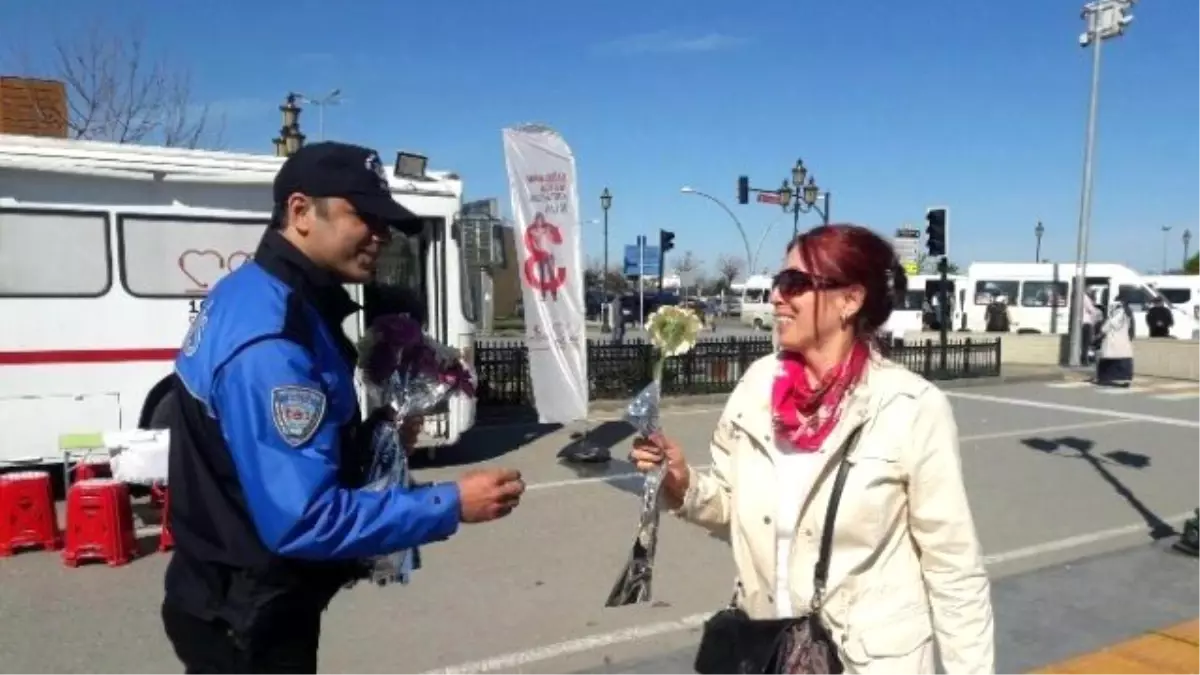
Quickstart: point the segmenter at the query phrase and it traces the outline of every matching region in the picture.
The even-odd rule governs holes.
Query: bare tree
[[[732,283],[742,271],[744,267],[744,263],[741,259],[731,255],[726,254],[720,256],[717,261],[718,273],[727,285]]]
[[[689,250],[684,252],[675,265],[675,271],[679,276],[682,289],[686,296],[688,290],[695,282],[694,276],[696,271],[700,268],[701,262],[693,252]]]
[[[67,96],[67,128],[71,138],[126,143],[153,143],[171,147],[219,147],[225,120],[207,105],[196,103],[193,98],[190,71],[173,64],[166,58],[148,53],[141,30],[134,28],[109,29],[97,24],[76,35],[56,38],[50,44],[50,62],[45,69],[47,75],[64,83]],[[55,122],[49,116],[57,114],[30,95],[37,114],[48,116],[46,121]]]

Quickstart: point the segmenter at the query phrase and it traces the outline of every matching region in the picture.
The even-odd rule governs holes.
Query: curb
[[[1062,381],[1075,378],[1082,375],[1067,369],[1053,371],[1024,373],[986,377],[933,381],[936,386],[943,389],[951,389],[1026,383]],[[664,397],[661,401],[661,408],[666,409],[701,405],[722,404],[728,399],[729,393],[717,394],[687,395]],[[593,401],[589,408],[591,412],[610,412],[622,410],[628,405],[628,400]]]
[[[1013,384],[1062,381],[1084,377],[1091,373],[1076,372],[1066,368],[1057,370],[985,377],[948,380],[933,380],[934,385],[942,389],[956,389]],[[690,407],[721,406],[728,400],[729,392],[717,394],[681,395],[661,398],[660,409],[665,410],[685,409]],[[589,415],[618,413],[623,412],[629,402],[627,398],[590,401]],[[498,418],[484,421],[480,426],[507,426]]]

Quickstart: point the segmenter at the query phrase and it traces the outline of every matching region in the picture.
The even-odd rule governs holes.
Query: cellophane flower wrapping
[[[407,315],[390,315],[377,318],[359,346],[359,364],[358,377],[364,388],[366,408],[375,414],[381,407],[390,407],[396,422],[375,424],[371,439],[372,460],[367,471],[366,489],[383,490],[396,488],[409,489],[413,486],[408,463],[409,448],[404,447],[398,425],[408,417],[429,414],[446,400],[455,395],[473,396],[475,392],[473,375],[457,350],[434,340],[424,334],[419,323]],[[419,567],[419,553],[415,548],[373,558],[367,561],[367,578],[379,586],[394,582],[408,583],[411,573]]]
[[[660,414],[663,370],[667,359],[685,354],[695,347],[702,324],[699,316],[689,309],[665,305],[651,314],[645,326],[649,340],[655,351],[655,358],[652,381],[633,398],[626,409],[624,418],[642,436],[648,438],[661,431]],[[611,591],[606,605],[612,607],[651,601],[651,585],[660,514],[659,499],[661,483],[667,468],[665,464],[645,476],[638,529],[627,565]]]

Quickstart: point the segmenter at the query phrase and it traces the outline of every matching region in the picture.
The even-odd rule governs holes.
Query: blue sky
[[[583,218],[600,217],[598,194],[606,185],[615,196],[610,214],[610,256],[617,261],[624,244],[664,227],[677,233],[677,251],[691,250],[706,263],[744,248],[727,215],[710,202],[678,192],[685,183],[725,200],[748,228],[753,245],[768,224],[779,221],[766,240],[764,260],[775,263],[791,227],[774,206],[735,204],[735,176],[747,173],[755,186],[775,187],[800,156],[832,195],[834,220],[862,223],[889,234],[903,223],[921,224],[928,205],[948,205],[954,260],[1033,260],[1035,222],[1044,221],[1043,257],[1074,258],[1090,59],[1078,45],[1081,2],[1062,0],[765,1],[674,0],[545,3],[528,0],[434,2],[363,0],[337,5],[313,0],[183,3],[142,0],[7,0],[0,4],[0,43],[21,45],[33,64],[45,63],[46,40],[98,20],[115,31],[140,23],[153,49],[191,68],[196,99],[226,111],[227,148],[268,152],[280,121],[276,106],[290,89],[314,94],[341,87],[347,100],[326,113],[326,136],[373,145],[386,155],[403,148],[428,154],[431,167],[461,173],[470,197],[508,197],[500,133],[505,125],[539,120],[560,130],[576,154]],[[1170,264],[1178,264],[1183,229],[1198,233],[1198,4],[1191,0],[1139,2],[1128,35],[1104,45],[1091,260],[1160,268],[1164,225],[1170,225]],[[585,253],[598,259],[602,251],[600,226],[586,226]],[[305,111],[306,132],[317,135],[316,110]]]

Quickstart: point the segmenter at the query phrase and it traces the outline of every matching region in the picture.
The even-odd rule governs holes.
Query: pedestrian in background
[[[1100,347],[1097,357],[1097,364],[1095,382],[1103,386],[1130,387],[1134,375],[1133,344],[1135,325],[1132,311],[1122,297],[1118,296],[1117,301],[1110,306],[1108,315],[1100,329]]]
[[[848,225],[821,226],[798,237],[788,248],[787,267],[775,277],[771,297],[780,352],[755,361],[730,397],[711,441],[712,469],[703,473],[688,465],[683,449],[666,436],[635,440],[630,458],[642,472],[667,464],[661,490],[667,506],[684,519],[729,536],[737,575],[733,605],[746,632],[778,630],[769,620],[815,617],[828,629],[828,641],[811,632],[767,672],[831,673],[831,664],[799,665],[823,646],[835,650],[847,673],[935,673],[935,650],[948,673],[994,673],[994,629],[989,583],[964,485],[956,423],[947,396],[932,383],[882,356],[872,341],[905,290],[905,276],[890,245],[869,229]],[[709,646],[707,634],[699,652],[728,655],[730,670],[743,660],[760,661],[762,654],[744,653],[751,641]]]

